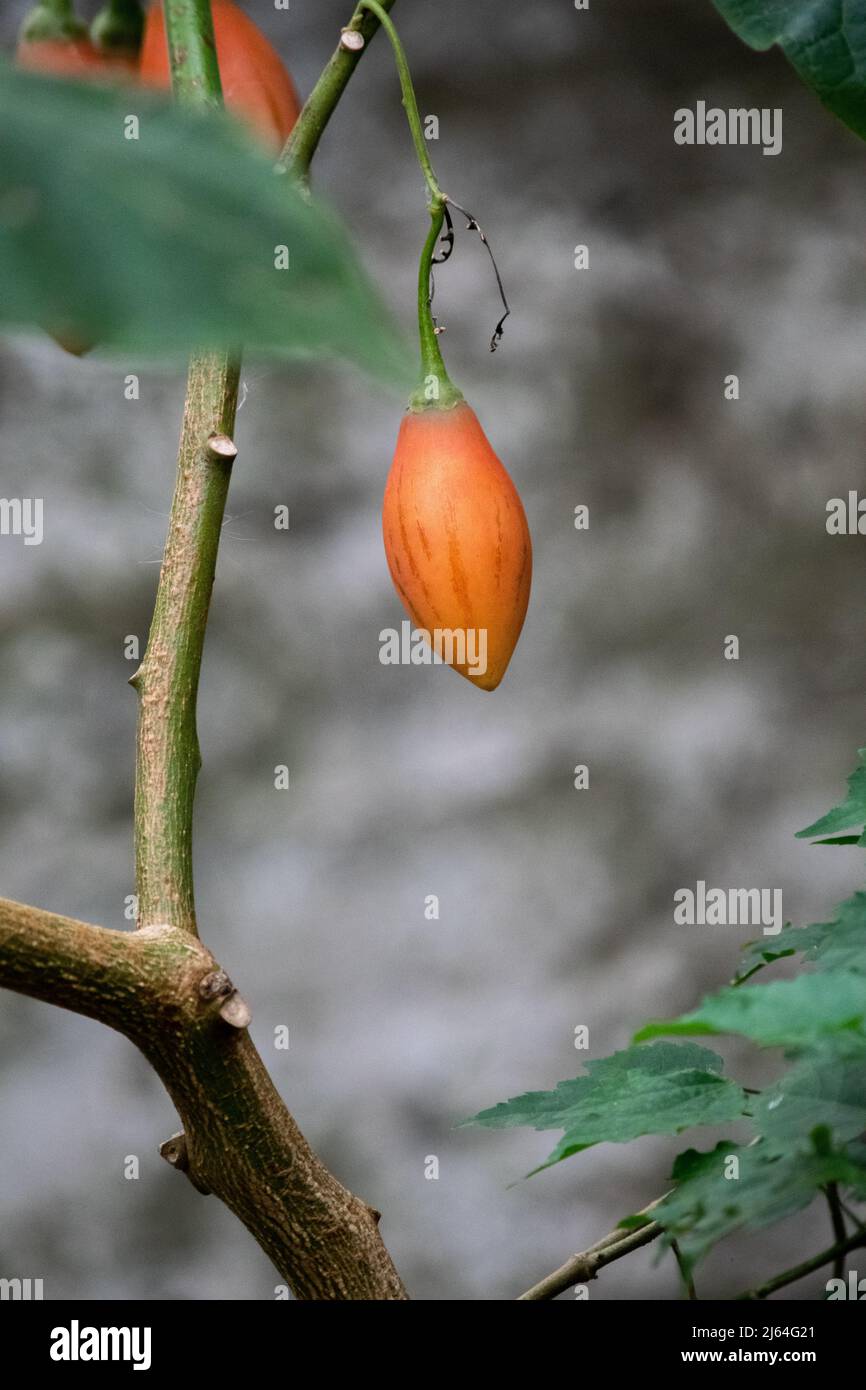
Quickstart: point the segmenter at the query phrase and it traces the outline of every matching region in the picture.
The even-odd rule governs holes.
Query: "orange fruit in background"
[[[230,0],[211,0],[216,49],[225,106],[236,115],[246,120],[276,153],[281,150],[300,112],[300,103],[292,80],[273,46],[248,16]],[[162,6],[156,3],[147,13],[138,74],[145,85],[165,88],[170,86],[169,55]]]
[[[452,662],[456,670],[482,689],[493,690],[501,681],[517,643],[528,605],[532,563],[531,540],[523,506],[514,484],[490,444],[473,410],[463,401],[452,408],[409,411],[402,423],[383,504],[383,534],[387,560],[395,587],[415,625],[432,633],[437,630],[486,632],[486,671],[473,674],[470,661]]]
[[[73,39],[51,39],[19,42],[16,52],[16,62],[19,67],[53,75],[75,77],[85,80],[104,66],[104,59],[87,37]]]
[[[136,70],[137,58],[131,55],[108,54],[98,49],[84,32],[64,37],[52,38],[20,39],[16,51],[16,65],[23,69],[81,81],[109,81],[130,80]],[[49,334],[70,355],[83,356],[93,348],[93,343],[73,330],[48,330]]]

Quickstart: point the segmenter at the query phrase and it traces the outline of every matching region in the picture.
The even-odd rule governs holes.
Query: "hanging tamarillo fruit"
[[[394,50],[408,124],[429,195],[430,228],[420,258],[417,299],[421,377],[402,422],[383,500],[383,538],[387,562],[396,590],[408,613],[434,653],[480,689],[492,691],[500,684],[518,641],[527,610],[531,585],[532,549],[528,525],[519,494],[470,406],[448,376],[438,340],[442,331],[432,314],[433,268],[447,262],[455,245],[451,207],[467,218],[467,228],[477,233],[490,254],[505,312],[496,327],[489,347],[495,351],[510,312],[490,245],[476,219],[443,193],[432,168],[405,51],[390,15],[377,0],[359,0],[378,19]],[[420,650],[413,641],[410,659]]]
[[[231,0],[211,0],[215,42],[225,106],[248,123],[274,152],[279,152],[293,127],[301,108],[294,85],[277,52],[252,20]],[[156,3],[147,13],[139,70],[142,83],[165,88],[170,85],[169,57],[162,4]]]
[[[519,638],[529,600],[532,562],[531,539],[523,506],[514,484],[490,444],[473,410],[461,398],[457,403],[411,408],[403,419],[384,497],[383,534],[388,566],[397,591],[415,625],[429,633],[453,633],[457,639],[439,648],[439,654],[481,690],[494,690],[501,681]]]

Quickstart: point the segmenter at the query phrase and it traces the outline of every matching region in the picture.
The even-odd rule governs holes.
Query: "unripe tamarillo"
[[[264,34],[232,0],[212,0],[213,29],[225,107],[247,122],[275,152],[280,152],[297,119],[301,106],[294,85],[279,56]],[[147,13],[140,62],[141,81],[148,85],[168,88],[171,82],[167,40],[162,5],[157,3]]]
[[[447,645],[441,653],[462,675],[484,690],[494,690],[501,681],[519,637],[529,601],[532,560],[530,533],[522,504],[513,482],[492,448],[473,410],[463,400],[451,407],[410,410],[403,419],[384,497],[383,532],[387,561],[395,587],[415,625],[431,634],[453,632],[467,640],[463,653],[455,642],[450,660]],[[477,635],[485,633],[486,670],[478,670],[469,653],[479,651]]]

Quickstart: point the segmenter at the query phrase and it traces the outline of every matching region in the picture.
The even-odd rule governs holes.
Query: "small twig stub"
[[[233,441],[229,436],[222,434],[215,434],[210,436],[207,442],[207,450],[211,457],[219,461],[231,463],[236,459],[238,451]]]
[[[189,1166],[188,1153],[185,1135],[182,1131],[173,1135],[161,1144],[159,1150],[160,1156],[173,1167],[182,1172],[188,1171]]]
[[[236,990],[224,1002],[219,1011],[221,1019],[230,1026],[237,1029],[244,1029],[248,1027],[251,1021],[251,1010],[246,1002]]]
[[[192,1185],[203,1195],[212,1195],[211,1190],[191,1171],[188,1148],[185,1132],[179,1132],[161,1144],[159,1151],[162,1158],[178,1171],[185,1173]]]

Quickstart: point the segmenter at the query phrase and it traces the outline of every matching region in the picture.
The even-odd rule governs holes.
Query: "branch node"
[[[218,1000],[222,1001],[218,1012],[223,1021],[233,1028],[246,1029],[251,1021],[251,1011],[246,1002],[238,992],[224,970],[218,969],[205,975],[199,982],[199,994],[201,999],[207,1002]]]
[[[203,976],[199,983],[199,995],[202,1000],[209,1001],[219,998],[225,999],[233,993],[234,987],[226,972],[220,968]]]

